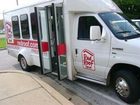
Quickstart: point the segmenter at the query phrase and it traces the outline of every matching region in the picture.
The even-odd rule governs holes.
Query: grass
[[[0,49],[6,48],[6,38],[0,38]]]

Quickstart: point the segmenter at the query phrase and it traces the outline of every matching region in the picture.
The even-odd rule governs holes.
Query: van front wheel
[[[21,55],[19,60],[21,68],[25,71],[30,71],[30,66],[28,66],[26,59],[22,56]]]
[[[134,74],[128,71],[122,70],[124,71],[121,71],[117,72],[114,78],[115,87],[114,85],[114,87],[117,94],[121,99],[127,103],[128,103],[130,104],[135,102],[138,101],[139,97],[139,91],[140,91],[139,87],[139,83],[137,79]]]

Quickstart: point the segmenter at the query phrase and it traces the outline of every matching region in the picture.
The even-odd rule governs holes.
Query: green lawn
[[[6,48],[6,38],[0,38],[0,50],[2,48]]]

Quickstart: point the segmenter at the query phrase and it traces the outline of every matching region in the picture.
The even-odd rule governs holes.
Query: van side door
[[[74,35],[72,41],[73,39],[73,53],[74,65],[77,72],[77,75],[83,77],[95,80],[101,79],[99,81],[105,82],[105,71],[108,65],[110,52],[110,37],[107,33],[103,23],[99,17],[98,15],[78,15],[76,21],[76,27],[73,28],[75,34]],[[90,27],[92,26],[100,26],[101,31],[101,40],[90,40]],[[104,42],[102,39],[105,35],[106,36]]]

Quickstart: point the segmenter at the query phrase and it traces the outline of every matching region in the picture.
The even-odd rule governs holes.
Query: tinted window
[[[32,35],[33,39],[37,39],[37,21],[35,13],[31,13],[30,17],[31,15],[31,23]]]
[[[20,18],[21,23],[22,37],[26,39],[29,39],[30,38],[29,31],[28,17],[26,14],[25,15],[21,15]]]
[[[18,16],[14,16],[13,18],[12,16],[12,22],[13,32],[14,38],[20,38],[20,34],[19,25],[19,21]]]
[[[64,23],[63,19],[64,21],[63,16],[63,8],[61,7],[56,7],[57,18],[57,22],[58,32],[59,43],[64,43],[65,42],[64,31]]]
[[[90,27],[93,26],[100,26],[101,27],[100,23],[99,23],[95,17],[91,16],[84,16],[79,18],[78,32],[78,39],[80,39],[89,40],[90,38]]]

